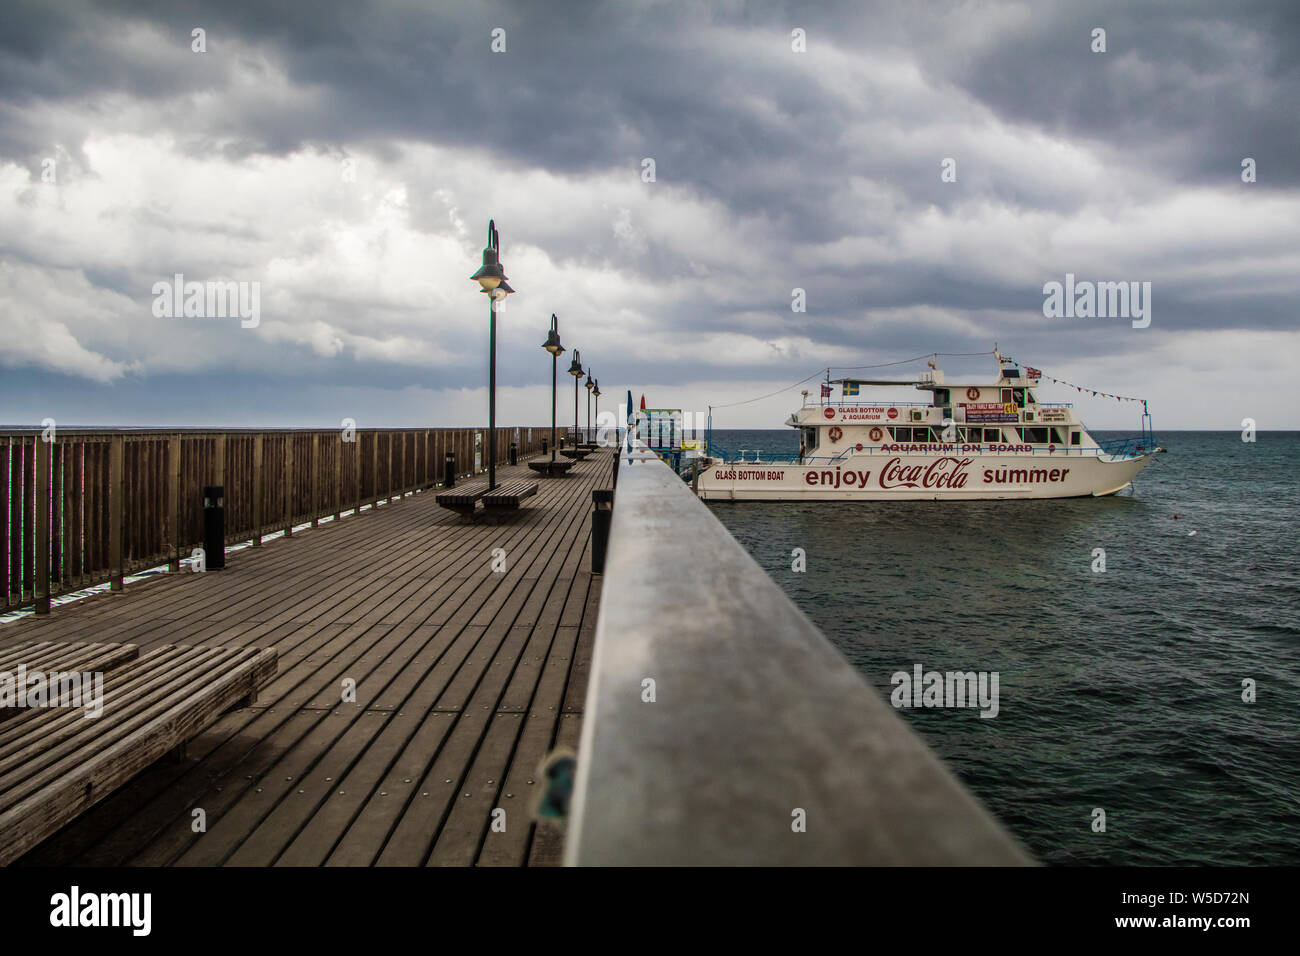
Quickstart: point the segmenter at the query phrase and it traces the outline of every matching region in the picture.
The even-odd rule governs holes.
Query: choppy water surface
[[[1000,672],[1000,714],[983,720],[975,710],[904,710],[908,721],[1041,861],[1066,864],[1297,864],[1300,860],[1300,549],[1294,516],[1300,496],[1300,433],[1261,433],[1254,445],[1241,442],[1239,433],[1161,433],[1167,453],[1119,497],[1047,501],[800,503],[708,502],[713,512],[873,685],[888,695],[891,674],[919,663],[926,669]],[[715,447],[797,452],[794,431],[715,432]],[[807,551],[807,573],[791,573],[791,550]],[[1107,814],[1107,833],[1093,833],[1091,811],[1100,806]],[[1257,703],[1242,702],[1244,678],[1258,682]],[[1106,573],[1092,571],[1094,548],[1105,548]]]

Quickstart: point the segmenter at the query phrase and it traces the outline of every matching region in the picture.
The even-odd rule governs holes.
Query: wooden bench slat
[[[81,708],[33,708],[30,719],[5,723],[0,741],[0,807],[5,806],[6,776],[9,769],[16,768],[30,776],[42,765],[55,758],[54,748],[83,734],[93,736],[109,732],[112,725],[126,713],[126,707],[143,694],[147,694],[166,678],[163,669],[170,660],[175,667],[192,666],[197,659],[198,648],[169,647],[152,662],[147,659],[145,665],[126,669],[106,679],[104,690],[106,712],[111,700],[115,719],[102,722],[103,716],[87,721]],[[33,763],[24,766],[23,760],[43,752],[45,759],[33,757]]]
[[[435,496],[436,503],[445,507],[473,507],[481,497],[488,492],[488,484],[485,480],[470,483],[454,489],[442,492]]]
[[[272,649],[240,648],[234,666],[211,669],[184,693],[170,696],[149,711],[146,721],[112,743],[84,755],[82,760],[55,778],[44,780],[42,787],[0,813],[0,866],[11,862],[172,749],[201,732],[229,708],[254,695],[276,672],[276,651]]]
[[[518,479],[500,484],[497,488],[485,495],[482,500],[485,508],[517,508],[522,500],[537,493],[539,484],[536,480],[528,479]]]
[[[24,659],[24,655],[38,653],[40,649],[50,647],[53,642],[43,641],[29,641],[0,650],[0,669],[9,669]]]
[[[59,663],[37,668],[27,664],[27,674],[38,668],[48,674],[74,672],[94,674],[105,674],[137,658],[139,650],[138,645],[128,644],[85,645],[86,647],[101,649],[96,653],[88,655],[83,651],[74,652],[72,656]],[[0,707],[0,725],[8,730],[11,725],[20,724],[34,713],[42,712],[42,708],[20,707],[14,706]]]
[[[155,700],[184,693],[189,685],[201,679],[214,663],[235,661],[240,648],[218,649],[194,648],[199,654],[178,659],[164,666],[152,666],[147,659],[136,667],[148,673],[149,680],[135,692],[109,699],[106,689],[104,713],[96,719],[86,719],[80,709],[60,708],[44,711],[56,717],[70,713],[78,719],[64,725],[59,733],[49,734],[41,724],[34,725],[22,739],[27,745],[12,751],[0,761],[0,809],[9,805],[47,776],[55,776],[80,758],[79,750],[89,742],[100,748],[106,740],[129,731]]]
[[[24,744],[18,742],[34,732],[32,728],[38,726],[41,734],[51,733],[67,722],[84,720],[79,710],[66,708],[55,709],[43,708],[28,708],[0,725],[0,761]],[[127,666],[106,674],[104,689],[106,700],[110,692],[116,695],[128,692],[149,679],[149,671]],[[151,655],[155,660],[182,656],[193,649],[174,645],[162,645],[152,650]]]

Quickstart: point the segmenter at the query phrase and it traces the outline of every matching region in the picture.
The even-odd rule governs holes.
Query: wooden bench
[[[478,502],[488,491],[488,482],[484,480],[469,483],[463,486],[442,492],[435,497],[436,503],[440,506],[467,515],[474,514]]]
[[[571,459],[575,459],[581,461],[591,452],[589,450],[580,448],[561,449],[561,454]]]
[[[484,495],[482,499],[485,510],[492,510],[496,511],[518,509],[523,500],[538,493],[538,481],[530,479],[522,478],[501,483],[493,490]]]
[[[186,741],[204,731],[230,709],[253,702],[259,690],[276,674],[277,665],[275,649],[164,645],[104,676],[101,714],[91,719],[82,707],[29,708],[0,725],[0,866],[15,860],[169,752],[180,754]]]
[[[0,679],[9,674],[16,682],[19,665],[25,668],[27,677],[38,671],[46,675],[58,673],[102,673],[137,659],[139,646],[133,644],[57,642],[31,640],[0,650]],[[33,713],[30,709],[18,706],[16,701],[9,702],[0,691],[0,721]]]
[[[528,464],[529,468],[548,477],[562,476],[566,474],[569,469],[574,466],[575,462],[571,460],[558,460],[553,461],[548,458],[531,461]]]

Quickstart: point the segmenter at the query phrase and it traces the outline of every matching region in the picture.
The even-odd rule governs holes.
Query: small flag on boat
[[[859,382],[846,381],[842,383],[842,394],[844,397],[857,396],[859,393]]]
[[[822,399],[829,399],[832,395],[832,388],[831,384],[827,382],[828,383],[822,383],[821,388],[821,395]]]
[[[1042,375],[1041,371],[1031,367],[1026,367],[1025,371],[1026,371],[1028,377],[1032,379],[1039,379]]]

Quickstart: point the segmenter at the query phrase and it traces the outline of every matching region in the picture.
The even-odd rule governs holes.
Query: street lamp
[[[599,413],[598,400],[601,393],[598,384],[598,379],[594,384],[591,394],[595,401],[595,406],[597,422],[599,421]]]
[[[506,296],[514,292],[508,283],[499,259],[499,238],[493,220],[489,220],[488,243],[482,254],[482,266],[470,278],[480,284],[482,292],[488,295],[490,317],[489,406],[488,466],[489,476],[489,489],[495,489],[495,390],[496,314],[500,303],[504,302]]]
[[[556,460],[556,408],[557,368],[558,356],[565,351],[561,343],[558,331],[558,320],[554,312],[551,317],[551,325],[546,342],[541,346],[552,355],[553,361],[552,416],[551,445],[551,460],[553,464]]]
[[[575,423],[575,429],[574,434],[576,439],[579,431],[578,408],[578,400],[579,380],[584,373],[580,359],[580,351],[575,349],[571,365],[568,371],[575,379],[575,396],[574,401]]]
[[[586,439],[587,443],[591,443],[591,394],[595,384],[595,380],[592,376],[590,367],[587,368],[587,378],[584,386],[588,392],[587,403],[587,430]]]

